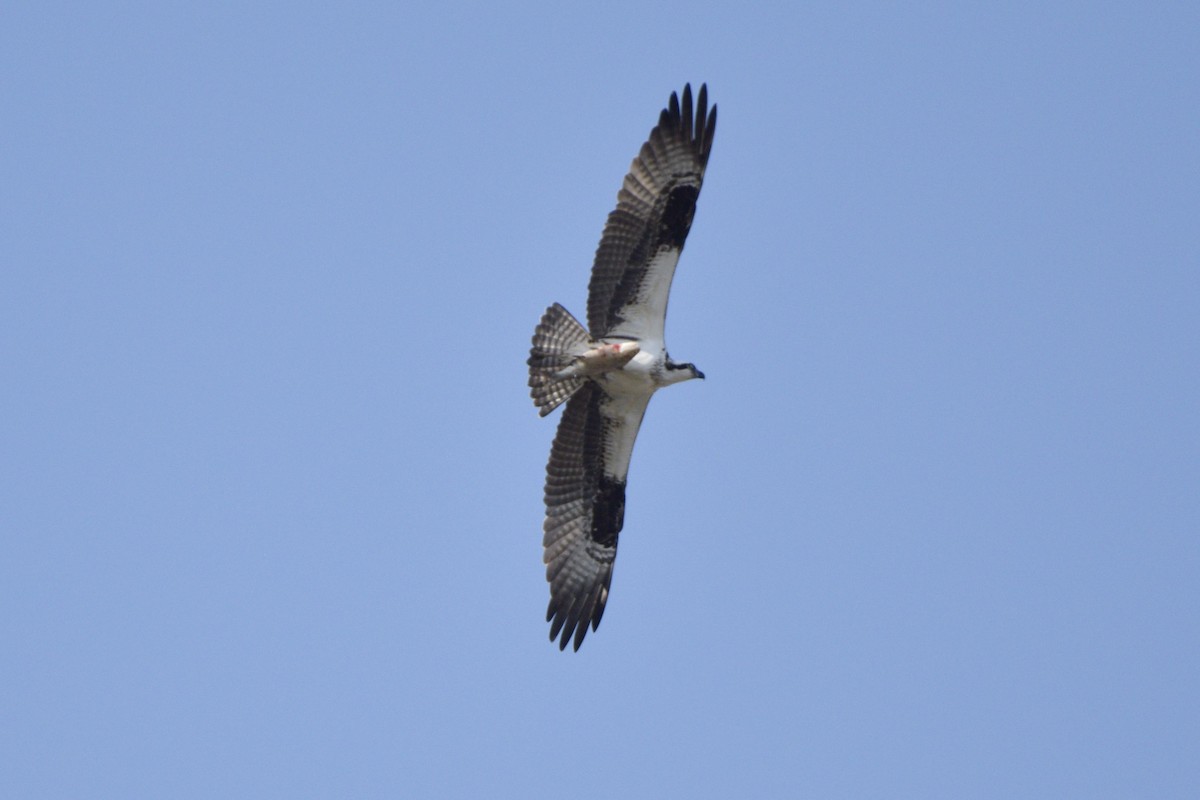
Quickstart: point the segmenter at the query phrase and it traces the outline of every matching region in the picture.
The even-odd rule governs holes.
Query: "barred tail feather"
[[[541,416],[545,416],[573,395],[584,383],[586,379],[582,377],[556,377],[557,373],[570,366],[575,359],[589,350],[592,343],[587,331],[561,304],[555,303],[543,315],[533,335],[530,356],[528,360],[531,396]]]

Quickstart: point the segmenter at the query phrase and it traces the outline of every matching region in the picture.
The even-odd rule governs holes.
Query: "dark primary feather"
[[[609,215],[595,258],[589,287],[588,324],[593,337],[600,338],[612,332],[632,310],[652,259],[660,249],[682,250],[690,227],[715,133],[717,108],[708,109],[706,85],[700,88],[694,109],[690,84],[683,91],[682,106],[675,92],[632,165],[618,194],[617,207]]]

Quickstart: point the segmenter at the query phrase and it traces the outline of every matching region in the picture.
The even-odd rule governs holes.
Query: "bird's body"
[[[693,365],[673,362],[666,350],[664,330],[667,303],[675,269],[692,221],[715,131],[716,107],[708,110],[706,88],[701,86],[694,115],[690,85],[685,87],[681,104],[674,92],[626,177],[597,249],[589,289],[587,330],[558,303],[549,308],[535,330],[529,361],[531,395],[543,416],[566,401],[548,463],[545,492],[544,555],[552,595],[547,613],[551,641],[560,636],[562,650],[572,638],[577,650],[589,628],[597,629],[607,601],[618,536],[623,527],[625,486],[634,443],[651,396],[661,387],[703,376]]]

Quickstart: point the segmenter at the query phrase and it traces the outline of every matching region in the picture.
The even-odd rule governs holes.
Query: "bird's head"
[[[705,375],[693,363],[677,363],[673,362],[668,358],[664,364],[665,370],[664,377],[667,383],[675,383],[693,379],[704,379]]]

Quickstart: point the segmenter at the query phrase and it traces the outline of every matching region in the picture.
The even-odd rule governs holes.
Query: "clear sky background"
[[[14,3],[0,13],[0,796],[14,798],[647,797],[1196,798],[1200,793],[1200,9],[1195,3],[852,4],[616,2],[593,4]],[[696,363],[709,378],[666,390],[653,400],[632,462],[625,529],[605,621],[576,654],[549,643],[541,543],[543,469],[558,418],[539,419],[525,388],[528,340],[542,310],[556,300],[582,316],[592,254],[624,173],[668,95],[707,81],[721,124],[667,319],[672,356]]]

